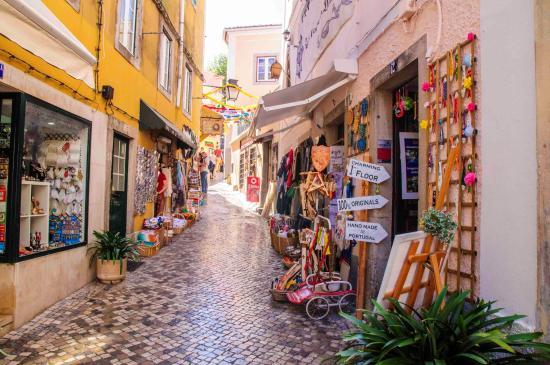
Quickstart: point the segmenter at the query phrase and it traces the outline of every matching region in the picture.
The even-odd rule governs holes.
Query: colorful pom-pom
[[[475,38],[476,37],[474,33],[471,32],[467,34],[467,37],[468,41],[473,41]]]
[[[464,78],[463,83],[463,87],[466,89],[471,89],[472,85],[473,85],[473,81],[471,76],[467,76],[469,77]]]
[[[473,186],[476,182],[477,181],[477,177],[475,173],[474,172],[470,172],[465,175],[464,180],[465,185],[469,187]]]
[[[426,109],[430,107],[430,102],[428,101],[427,100],[424,104],[424,106]]]
[[[476,104],[472,102],[470,102],[467,106],[468,111],[472,112],[476,110]]]
[[[431,86],[430,83],[426,82],[425,81],[422,85],[422,91],[426,92],[430,91]]]
[[[428,120],[424,119],[420,121],[419,125],[421,129],[427,129],[428,125]]]

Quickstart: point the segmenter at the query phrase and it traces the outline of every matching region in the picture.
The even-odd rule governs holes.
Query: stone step
[[[0,337],[4,336],[6,334],[13,329],[13,316],[11,315],[0,315]]]

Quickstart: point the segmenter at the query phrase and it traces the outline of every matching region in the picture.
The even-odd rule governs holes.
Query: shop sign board
[[[248,203],[249,202],[259,202],[260,180],[260,178],[255,176],[251,176],[247,177],[247,191],[246,195]]]
[[[375,223],[354,221],[346,221],[346,231],[345,236],[346,240],[353,240],[372,243],[379,243],[389,235],[379,223]]]
[[[368,181],[372,183],[381,183],[386,180],[390,178],[390,176],[384,167],[376,164],[369,163],[354,159],[350,159],[348,166],[347,175],[352,178],[355,178]]]
[[[379,195],[373,196],[365,196],[352,198],[342,199],[338,199],[338,212],[351,211],[356,211],[374,209],[378,209],[383,207],[387,204],[388,200],[384,197]]]

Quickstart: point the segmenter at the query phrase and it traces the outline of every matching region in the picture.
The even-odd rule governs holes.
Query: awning
[[[93,66],[96,62],[96,58],[65,26],[48,8],[41,0],[0,0],[0,33],[20,46],[58,68],[62,69],[75,78],[83,81],[92,88],[94,87],[94,79]]]
[[[272,130],[269,131],[259,135],[254,138],[254,143],[264,143],[273,140],[274,131]]]
[[[349,59],[338,59],[334,61],[334,66],[327,74],[281,90],[265,95],[260,99],[258,111],[254,120],[254,128],[258,129],[275,122],[294,116],[299,116],[309,112],[328,94],[353,80],[357,77],[358,70],[357,61]]]
[[[139,125],[140,129],[147,129],[156,131],[169,137],[175,137],[179,148],[189,148],[194,150],[198,149],[196,143],[188,136],[179,130],[167,119],[155,110],[142,101],[140,103],[140,108]]]

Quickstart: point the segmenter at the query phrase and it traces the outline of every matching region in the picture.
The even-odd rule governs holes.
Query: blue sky
[[[227,48],[222,38],[224,27],[250,25],[282,23],[283,15],[283,0],[204,0],[206,3],[205,48],[204,54],[205,58],[205,70],[214,56],[220,53],[227,53]]]

